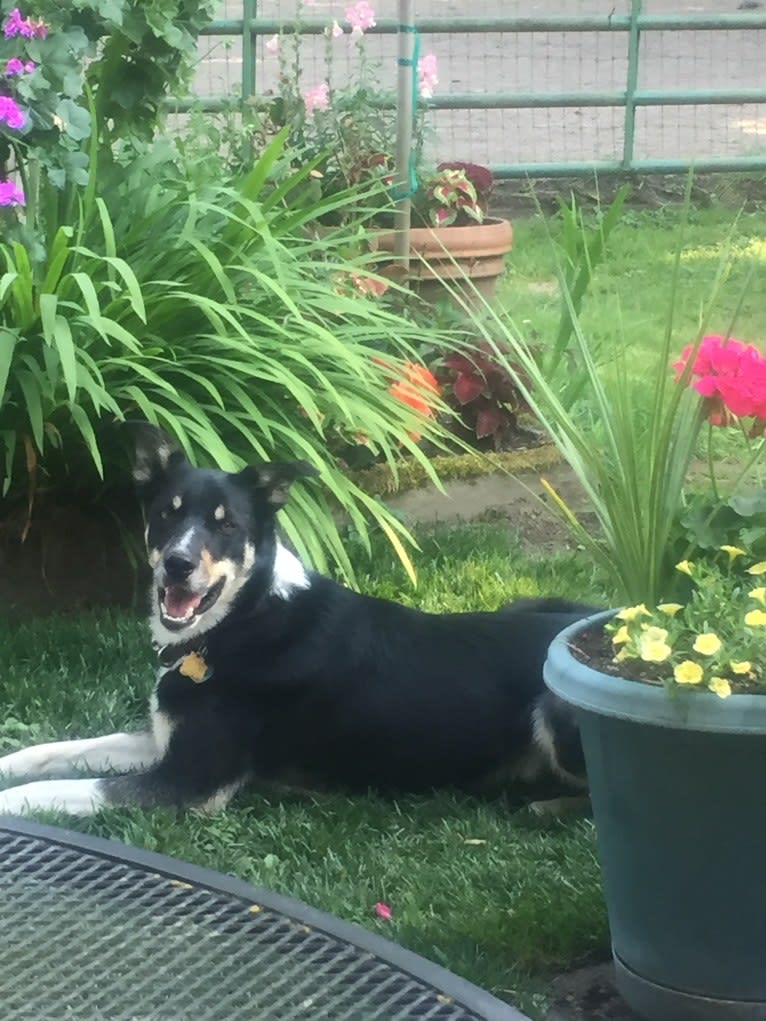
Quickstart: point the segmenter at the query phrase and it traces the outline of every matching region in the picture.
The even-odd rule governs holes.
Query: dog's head
[[[162,643],[176,643],[213,627],[224,617],[247,581],[259,579],[265,593],[273,586],[276,551],[275,514],[287,501],[291,484],[297,479],[318,474],[306,461],[252,465],[237,473],[192,467],[177,443],[157,427],[137,422],[131,426],[135,441],[134,477],[146,516],[146,541],[149,563],[153,571],[152,606],[152,628],[155,638]]]

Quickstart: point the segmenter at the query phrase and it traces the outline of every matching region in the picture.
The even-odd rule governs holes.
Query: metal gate
[[[686,172],[692,165],[698,170],[766,170],[766,75],[763,57],[766,41],[766,10],[668,12],[680,0],[615,0],[607,13],[587,13],[588,0],[544,0],[542,8],[587,8],[579,13],[547,13],[532,18],[509,12],[518,0],[483,0],[482,7],[498,10],[481,16],[441,16],[436,0],[416,0],[416,22],[423,50],[439,54],[441,84],[430,105],[441,144],[436,157],[488,163],[499,178],[626,172],[661,173]],[[222,16],[207,28],[197,86],[204,108],[215,109],[234,88],[243,97],[274,87],[275,67],[264,50],[264,40],[277,32],[296,30],[296,0],[222,0]],[[381,61],[383,84],[392,83],[395,69],[396,0],[373,0],[379,19],[368,39]],[[320,60],[328,18],[343,17],[343,1],[303,7],[299,28],[305,39],[307,64]],[[205,73],[216,62],[226,65],[226,74]],[[714,6],[718,0],[700,0]]]

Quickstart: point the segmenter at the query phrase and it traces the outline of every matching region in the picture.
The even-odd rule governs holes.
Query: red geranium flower
[[[762,433],[766,419],[766,358],[754,345],[718,335],[709,335],[702,338],[690,371],[690,385],[708,401],[710,422],[715,425],[729,425],[734,418],[754,418],[753,430]],[[676,381],[681,380],[695,347],[690,345],[684,349],[679,360],[674,365]]]

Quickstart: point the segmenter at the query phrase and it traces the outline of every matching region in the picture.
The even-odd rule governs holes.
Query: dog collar
[[[188,642],[177,645],[166,645],[158,649],[158,658],[161,666],[172,667],[177,666],[178,671],[184,676],[188,677],[195,683],[203,683],[211,677],[213,672],[206,660],[207,650],[205,645],[198,646],[196,642]]]

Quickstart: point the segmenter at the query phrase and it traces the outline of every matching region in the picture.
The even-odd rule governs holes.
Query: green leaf
[[[4,402],[7,383],[11,366],[13,362],[14,350],[20,336],[18,332],[5,327],[0,326],[0,408]]]
[[[16,377],[20,388],[24,397],[28,421],[36,447],[41,452],[43,451],[44,435],[44,418],[41,394],[42,390],[40,377],[27,370],[20,370]]]
[[[89,137],[91,133],[91,118],[88,110],[78,105],[71,98],[64,98],[59,103],[56,109],[56,114],[63,123],[62,130],[68,137],[75,141],[81,141]]]
[[[83,438],[99,474],[103,479],[103,465],[96,436],[90,419],[82,407],[75,403],[70,403],[69,408],[73,421]]]

